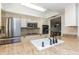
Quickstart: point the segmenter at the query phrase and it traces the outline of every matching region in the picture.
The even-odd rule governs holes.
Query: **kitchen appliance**
[[[32,28],[37,28],[37,23],[27,23],[27,27]]]
[[[4,34],[2,37],[0,37],[1,39],[5,39],[5,40],[8,39],[9,40],[8,42],[10,43],[11,42],[12,43],[12,42],[17,42],[20,41],[20,36],[21,36],[21,23],[20,23],[20,19],[19,18],[14,18],[14,17],[2,17],[2,25],[4,27],[4,29],[2,29],[5,32],[1,34]],[[1,42],[2,40],[0,40]],[[11,40],[11,41],[10,41]],[[7,41],[6,41],[7,42]],[[2,42],[1,43],[2,43]]]
[[[42,33],[44,34],[48,34],[49,32],[49,26],[47,25],[42,25]]]

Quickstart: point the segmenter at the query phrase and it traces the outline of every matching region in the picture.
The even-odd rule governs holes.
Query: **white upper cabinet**
[[[77,24],[76,21],[77,23],[76,16],[76,12],[77,12],[76,8],[76,4],[71,4],[71,5],[66,7],[65,10],[65,26],[77,26]]]
[[[79,38],[79,4],[77,4],[77,22],[78,28],[77,31],[78,29],[77,35]]]
[[[0,5],[0,30],[1,28],[1,3]]]
[[[21,27],[26,27],[26,19],[21,19]]]

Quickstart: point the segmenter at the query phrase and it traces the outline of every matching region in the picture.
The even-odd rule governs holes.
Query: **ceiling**
[[[48,10],[46,11],[50,10],[56,12],[60,12],[61,10],[61,13],[63,9],[67,6],[73,3],[32,3],[36,5],[44,8]]]
[[[65,7],[72,4],[73,3],[31,3],[36,5],[37,5],[37,6],[45,8],[47,10],[44,12],[40,12],[36,10],[29,8],[25,6],[21,5],[21,3],[3,3],[2,5],[2,9],[4,9],[4,10],[16,13],[22,14],[35,16],[47,18],[53,16],[54,16],[62,12],[63,12]]]

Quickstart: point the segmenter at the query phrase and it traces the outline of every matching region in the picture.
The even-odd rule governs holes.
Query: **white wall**
[[[65,16],[64,11],[61,15],[61,35],[63,36],[65,28]]]
[[[45,18],[48,18],[59,14],[59,12],[54,12],[50,10],[45,12],[44,12],[42,16]]]

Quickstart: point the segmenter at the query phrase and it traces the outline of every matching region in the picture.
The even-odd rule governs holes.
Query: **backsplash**
[[[65,27],[65,30],[64,34],[68,34],[77,35],[77,26],[67,26],[69,27]]]

